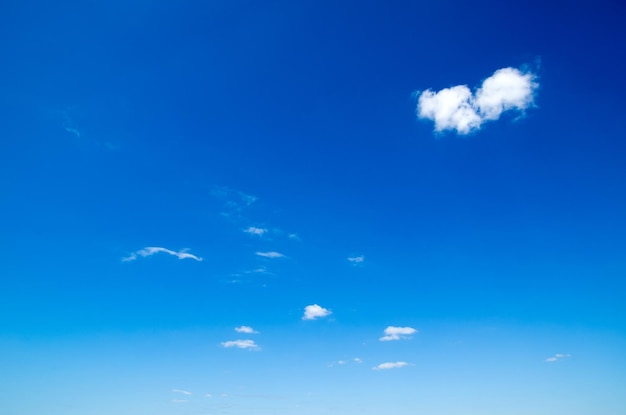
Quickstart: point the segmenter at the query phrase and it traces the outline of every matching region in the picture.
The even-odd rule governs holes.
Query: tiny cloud
[[[346,259],[351,263],[355,265],[358,264],[363,263],[365,259],[363,255],[359,255],[361,256],[349,257]]]
[[[381,341],[391,341],[409,338],[410,335],[417,333],[417,330],[411,327],[402,327],[388,326],[384,331],[385,336],[378,339]]]
[[[250,334],[258,333],[258,331],[255,331],[252,327],[248,326],[243,326],[243,325],[239,327],[234,328],[236,329],[234,330],[239,333],[243,333]]]
[[[264,235],[267,231],[268,230],[264,228],[260,228],[251,226],[244,230],[244,232],[253,235],[261,236]]]
[[[186,395],[192,395],[192,393],[188,391],[184,390],[176,389],[172,389],[171,392],[180,393]]]
[[[523,72],[515,68],[508,67],[497,70],[489,77],[485,79],[479,88],[473,94],[467,85],[458,85],[435,92],[429,89],[419,95],[417,107],[417,114],[419,118],[434,121],[435,131],[454,130],[459,134],[466,134],[479,130],[484,122],[497,120],[503,112],[511,110],[523,111],[532,106],[536,90],[538,86],[536,75],[530,72]]]
[[[388,362],[382,363],[374,367],[373,366],[373,370],[386,370],[398,368],[401,368],[409,365],[409,363],[401,361],[397,361],[399,362]]]
[[[281,258],[285,256],[281,253],[274,251],[270,251],[268,252],[258,252],[254,253],[258,256],[262,256],[261,257],[274,259],[275,258]]]
[[[545,361],[548,362],[555,362],[562,359],[571,357],[571,355],[569,354],[555,354],[554,356],[546,358]]]
[[[259,346],[252,340],[246,339],[248,340],[237,340],[222,342],[221,345],[225,348],[230,348],[234,347],[244,349],[259,349]]]
[[[197,261],[202,261],[202,258],[192,254],[188,253],[188,249],[184,249],[177,252],[166,248],[160,247],[146,247],[132,253],[127,257],[122,258],[122,261],[127,262],[133,261],[141,257],[146,257],[154,255],[158,253],[165,253],[170,255],[175,256],[179,259],[193,259]]]
[[[333,313],[331,311],[316,304],[306,306],[304,310],[304,314],[302,318],[304,320],[314,320],[319,318],[325,317]]]

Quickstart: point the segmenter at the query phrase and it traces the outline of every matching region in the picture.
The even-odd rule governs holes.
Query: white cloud
[[[293,233],[290,233],[286,236],[290,239],[293,240],[298,240],[299,242],[300,238],[297,234]]]
[[[354,362],[359,364],[363,362],[361,358],[357,357],[353,359]]]
[[[374,367],[373,366],[373,370],[385,370],[397,368],[401,368],[409,365],[409,363],[401,361],[397,361],[399,362],[388,362],[382,363]]]
[[[259,256],[267,258],[281,258],[285,256],[281,253],[274,251],[270,251],[268,252],[258,252],[254,253],[258,256]]]
[[[188,391],[184,390],[176,389],[172,389],[171,392],[180,393],[186,395],[192,395],[192,393]]]
[[[184,399],[172,399],[171,402],[174,403],[185,403],[189,401],[185,399]]]
[[[244,232],[249,234],[254,235],[261,236],[268,232],[268,230],[264,228],[255,227],[251,226],[244,230]]]
[[[250,334],[258,333],[258,331],[255,331],[252,327],[248,326],[243,326],[243,325],[239,327],[234,328],[236,329],[234,330],[239,333],[243,333]]]
[[[545,361],[548,362],[555,362],[562,359],[571,357],[571,355],[569,354],[555,354],[554,356],[546,358]]]
[[[535,92],[538,86],[535,75],[530,72],[523,72],[517,69],[509,67],[500,69],[483,81],[482,85],[474,93],[465,85],[458,85],[435,92],[429,89],[421,93],[418,98],[417,117],[434,121],[435,125],[435,131],[455,130],[460,134],[466,134],[478,130],[485,121],[497,120],[504,111],[513,110],[523,111],[533,104]]]
[[[259,349],[259,346],[252,340],[246,339],[248,340],[237,340],[222,342],[221,345],[225,348],[230,348],[234,347],[244,349],[249,349],[253,350],[255,349]]]
[[[302,318],[304,320],[314,320],[319,318],[325,317],[333,313],[331,311],[316,304],[306,306],[304,310],[304,314]]]
[[[179,259],[193,259],[197,261],[202,261],[202,258],[192,254],[188,253],[188,249],[184,249],[177,252],[166,248],[160,247],[146,247],[142,249],[132,253],[127,257],[122,258],[122,261],[127,262],[136,260],[139,257],[146,257],[151,256],[158,253],[166,253],[170,255],[175,256]]]
[[[206,398],[212,398],[213,396],[212,394],[208,393],[204,395]]]
[[[355,265],[358,264],[363,263],[365,259],[363,255],[359,255],[361,256],[349,257],[346,259],[351,263]]]
[[[384,331],[385,336],[378,339],[381,341],[391,341],[410,338],[408,336],[409,336],[418,332],[417,330],[411,327],[402,327],[388,326]]]

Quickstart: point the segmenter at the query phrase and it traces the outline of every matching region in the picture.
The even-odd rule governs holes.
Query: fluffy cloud
[[[569,354],[555,354],[554,356],[546,358],[545,361],[548,362],[555,362],[562,359],[571,357],[571,355]]]
[[[381,341],[391,341],[403,339],[409,338],[407,336],[417,333],[417,330],[411,327],[402,327],[388,326],[384,331],[385,336],[378,339]]]
[[[319,318],[325,317],[333,313],[331,311],[316,304],[306,306],[304,310],[304,314],[302,318],[304,320],[314,320]]]
[[[234,330],[239,333],[243,333],[250,334],[258,333],[258,331],[255,331],[252,327],[248,326],[243,326],[243,325],[239,327],[234,328],[236,329]]]
[[[386,370],[390,369],[401,368],[409,365],[409,363],[401,361],[397,361],[399,362],[388,362],[382,363],[374,367],[373,366],[373,370]]]
[[[262,257],[274,259],[275,258],[281,258],[285,256],[281,253],[274,251],[270,251],[268,252],[256,252],[255,254]]]
[[[349,257],[346,259],[351,263],[355,265],[358,264],[363,263],[365,259],[363,255],[359,255],[361,256]]]
[[[234,347],[244,349],[250,349],[252,350],[259,349],[259,346],[252,340],[247,339],[245,340],[237,340],[222,342],[221,345],[225,348],[230,348]]]
[[[132,253],[127,257],[122,258],[122,261],[127,262],[136,260],[139,257],[146,257],[151,256],[158,253],[166,253],[170,255],[175,256],[179,259],[193,259],[197,261],[202,261],[202,258],[192,254],[188,253],[188,249],[184,249],[177,252],[166,248],[160,247],[146,247],[142,249]]]
[[[268,230],[264,228],[260,228],[251,226],[244,230],[244,232],[249,234],[254,235],[261,236],[265,234]]]
[[[530,72],[523,72],[517,69],[509,67],[495,71],[493,75],[484,80],[482,84],[473,94],[465,84],[442,89],[436,92],[429,89],[421,93],[418,98],[417,117],[434,121],[435,125],[435,131],[455,130],[460,134],[466,134],[478,130],[485,121],[497,120],[504,111],[513,110],[523,111],[533,104],[535,92],[538,86],[535,75]]]

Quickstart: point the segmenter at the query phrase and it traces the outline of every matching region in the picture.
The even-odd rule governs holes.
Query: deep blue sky
[[[619,2],[321,2],[171,1],[26,3],[10,0],[0,5],[0,192],[0,415],[46,414],[381,414],[624,414],[626,375],[626,259],[626,145],[625,141],[626,8]],[[473,91],[500,68],[514,68],[534,76],[533,103],[523,110],[510,110],[468,134],[434,130],[433,121],[416,116],[419,95],[465,84]],[[394,341],[379,341],[389,326],[417,330]],[[318,304],[332,314],[303,321],[304,307]],[[257,348],[224,347],[232,340],[253,340]],[[398,368],[371,370],[381,364],[399,362]],[[243,324],[258,333],[236,333]],[[165,248],[144,257],[146,247]]]

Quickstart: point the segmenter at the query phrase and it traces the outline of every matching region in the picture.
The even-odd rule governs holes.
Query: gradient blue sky
[[[0,4],[0,194],[0,415],[183,415],[190,414],[258,415],[417,415],[623,415],[626,411],[626,163],[625,135],[626,9],[621,2],[495,2],[189,1],[27,2],[8,0]],[[484,121],[468,132],[437,128],[431,119],[418,117],[420,97],[463,84],[470,89],[465,108]],[[479,97],[482,83],[501,68],[513,68],[534,82],[523,108],[512,106],[495,120],[485,120]],[[305,306],[320,305],[318,318],[305,319]],[[253,333],[235,331],[242,326],[251,326]]]

